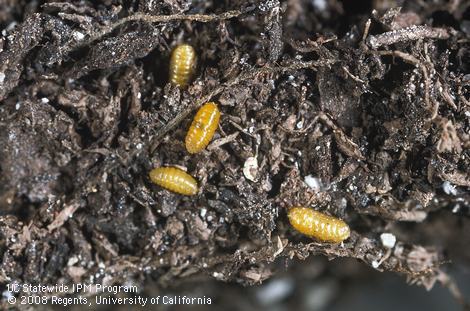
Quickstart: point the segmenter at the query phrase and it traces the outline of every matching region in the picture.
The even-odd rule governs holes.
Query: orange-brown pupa
[[[170,61],[169,72],[169,79],[172,84],[182,88],[186,87],[194,73],[196,65],[196,53],[193,47],[187,44],[183,44],[176,46],[172,52]]]
[[[291,224],[296,230],[303,234],[326,242],[339,243],[350,237],[350,227],[342,220],[308,208],[302,207],[293,207],[288,212],[288,217]]]
[[[160,167],[152,170],[149,175],[152,182],[164,188],[177,193],[184,195],[194,195],[198,193],[198,188],[197,181],[190,175],[184,171],[178,168],[174,167]]]
[[[192,154],[197,153],[201,151],[208,145],[215,133],[218,127],[220,119],[220,112],[217,106],[214,102],[208,102],[201,107],[194,118],[186,136],[185,143],[187,151]]]

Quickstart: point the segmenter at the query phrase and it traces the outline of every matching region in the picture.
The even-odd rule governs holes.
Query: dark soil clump
[[[187,0],[83,1],[56,2],[9,0],[0,5],[0,119],[0,284],[71,284],[75,283],[140,284],[155,280],[159,288],[207,278],[248,285],[261,283],[296,259],[317,256],[354,258],[380,271],[392,271],[404,276],[408,281],[432,288],[436,281],[448,286],[457,300],[464,301],[446,270],[455,262],[470,267],[470,185],[470,4],[466,1],[365,1],[353,6],[347,1],[191,1]],[[296,233],[289,224],[286,213],[291,206],[304,206],[342,218],[351,227],[352,235],[342,244],[321,243]],[[185,151],[184,138],[196,109],[209,100],[217,102],[222,113],[220,126],[208,149],[193,156]],[[147,174],[152,168],[167,165],[181,166],[199,181],[200,193],[192,198],[174,194],[151,183]],[[182,42],[193,45],[199,55],[195,78],[186,90],[168,84],[168,63],[172,48]],[[389,246],[385,233],[391,233],[397,242]]]

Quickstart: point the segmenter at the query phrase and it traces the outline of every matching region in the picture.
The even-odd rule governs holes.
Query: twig
[[[342,129],[333,122],[327,114],[321,112],[318,116],[320,120],[324,123],[330,128],[332,129],[339,150],[343,153],[358,160],[366,160],[362,153],[358,145],[350,138],[344,133]]]
[[[371,19],[368,19],[365,25],[364,29],[363,38],[362,36],[362,40],[364,43],[369,33],[370,28],[371,24]]]
[[[229,135],[216,140],[210,144],[207,148],[209,151],[213,150],[217,148],[234,140],[239,134],[239,132],[235,132],[235,133]]]
[[[89,39],[79,45],[80,46],[87,45],[96,40],[110,33],[118,27],[126,23],[134,21],[139,21],[151,24],[153,23],[157,23],[175,21],[181,21],[185,20],[190,21],[207,22],[231,19],[240,15],[247,12],[248,10],[240,11],[242,10],[234,10],[232,11],[228,11],[221,14],[198,14],[186,15],[182,14],[162,15],[152,15],[137,13],[121,19],[110,25],[104,27],[91,34]]]
[[[458,111],[458,108],[449,92],[449,89],[447,84],[445,83],[441,83],[439,80],[436,84],[439,91],[441,95],[444,100],[450,107],[456,111]]]
[[[237,129],[242,133],[243,133],[248,136],[254,139],[256,139],[256,137],[247,131],[243,129],[240,125],[231,119],[227,120]]]
[[[81,205],[77,202],[73,202],[61,210],[59,214],[57,214],[53,221],[47,227],[48,231],[51,232],[56,229],[62,227],[67,220],[72,217],[74,213],[80,206]]]
[[[459,287],[455,280],[446,273],[440,270],[439,271],[437,278],[440,283],[449,290],[450,293],[457,302],[462,306],[468,310],[470,309],[470,303],[466,301],[465,297]]]
[[[427,26],[412,26],[407,28],[396,30],[388,32],[378,35],[372,35],[368,37],[367,41],[370,46],[375,49],[382,46],[386,46],[394,44],[398,42],[413,41],[426,38],[435,39],[448,39],[450,36],[449,32],[445,29],[441,28],[435,28]]]
[[[346,73],[349,76],[355,81],[360,83],[365,84],[366,82],[358,77],[354,75],[350,72],[346,66],[342,66],[342,68]]]

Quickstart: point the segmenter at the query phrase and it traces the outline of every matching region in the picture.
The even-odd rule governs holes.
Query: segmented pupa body
[[[214,135],[215,131],[217,130],[220,118],[220,112],[217,106],[214,102],[208,102],[201,107],[194,118],[186,136],[185,143],[187,151],[192,154],[197,153],[203,150],[209,143]]]
[[[196,65],[196,53],[193,47],[187,44],[181,44],[174,48],[171,55],[169,73],[169,79],[172,84],[177,86],[183,88],[187,86],[194,72]]]
[[[160,167],[152,170],[149,175],[152,182],[168,190],[184,195],[194,195],[198,193],[198,188],[197,181],[190,175],[184,171],[180,169],[173,167]]]
[[[350,237],[350,227],[342,220],[308,208],[302,207],[293,207],[288,212],[288,217],[291,224],[296,230],[303,234],[326,242],[339,243]]]

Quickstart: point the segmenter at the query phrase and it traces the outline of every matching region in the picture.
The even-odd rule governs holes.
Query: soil
[[[470,268],[470,105],[470,3],[466,1],[342,1],[270,0],[262,1],[116,0],[60,2],[11,0],[0,2],[0,180],[0,282],[5,290],[7,284],[71,284],[75,283],[136,284],[142,287],[151,282],[160,288],[209,279],[249,286],[261,283],[298,260],[316,256],[354,258],[380,271],[392,271],[429,289],[437,282],[444,284],[462,305],[466,301],[446,271],[456,263]],[[306,206],[343,219],[351,227],[351,237],[340,244],[322,243],[293,231],[285,214],[291,206]],[[206,150],[193,156],[184,149],[184,138],[196,109],[209,100],[217,102],[223,115],[216,135]],[[199,181],[200,194],[188,198],[152,185],[147,174],[152,168],[165,165],[181,166]],[[196,75],[186,90],[168,84],[168,64],[172,47],[184,42],[192,45],[199,55]],[[9,307],[4,294],[2,308]]]

